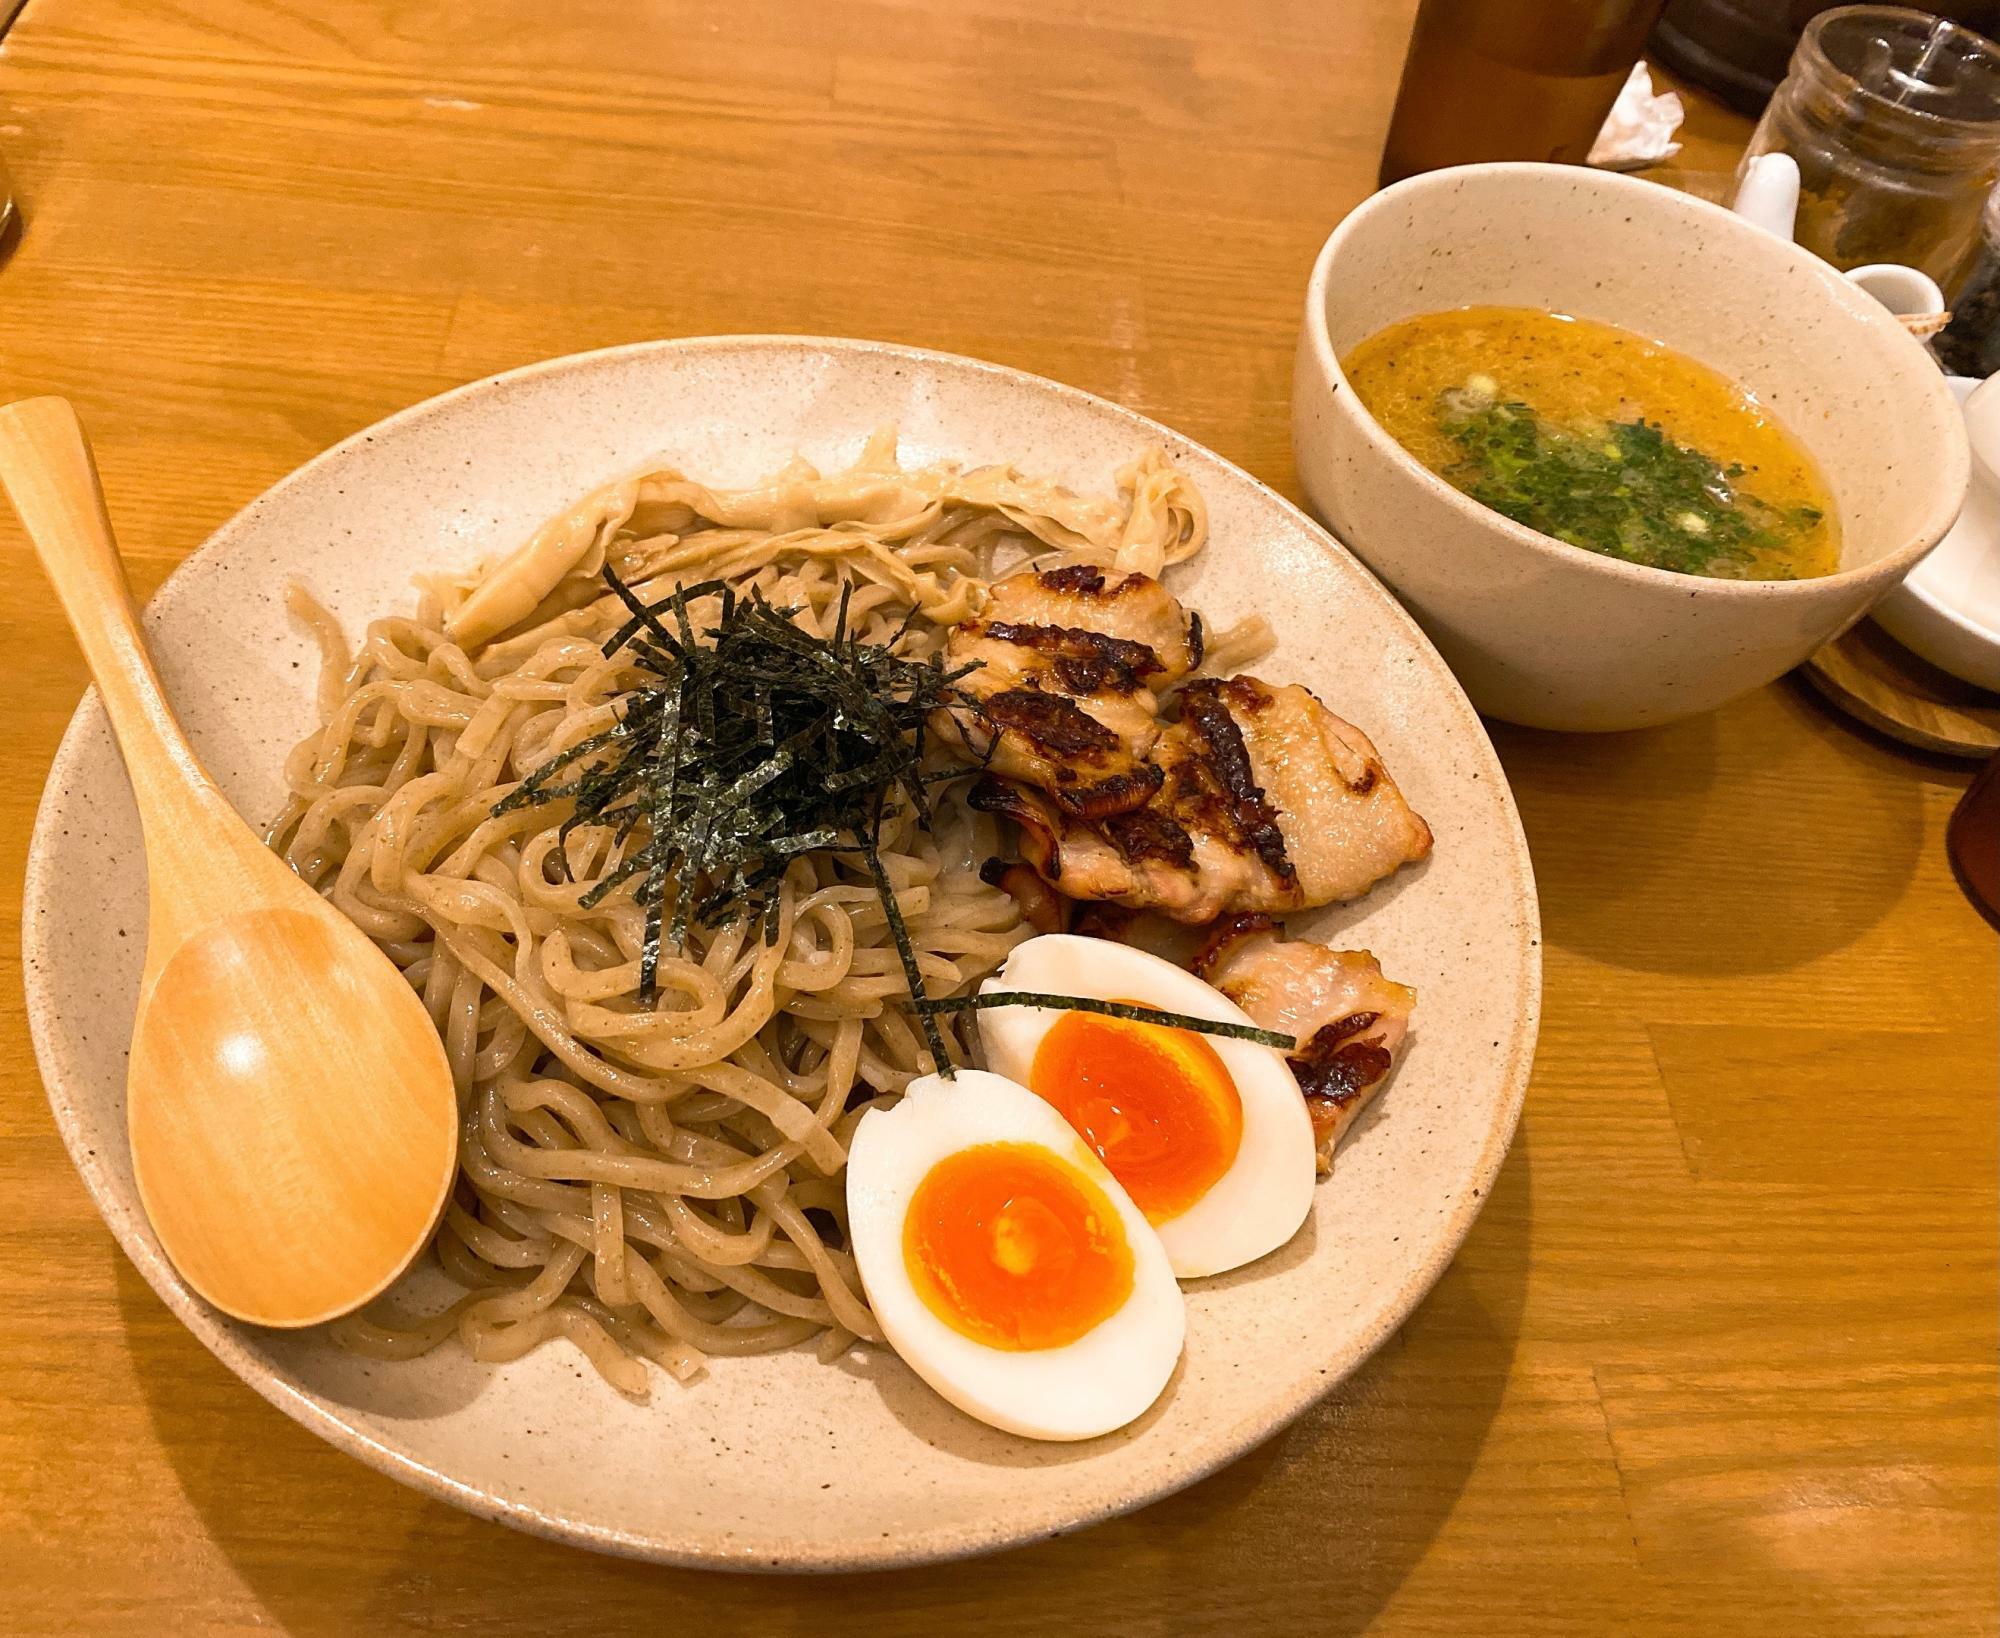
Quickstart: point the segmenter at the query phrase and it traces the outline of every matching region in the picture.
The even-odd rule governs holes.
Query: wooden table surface
[[[1132,1518],[991,1561],[839,1582],[739,1580],[599,1559],[470,1519],[341,1457],[242,1387],[172,1319],[117,1252],[63,1155],[31,1060],[17,973],[19,883],[37,791],[85,676],[11,518],[0,530],[0,639],[15,702],[0,747],[0,1021],[9,1076],[0,1094],[0,1631],[576,1634],[1058,1631],[1992,1633],[1996,1627],[1996,944],[1953,889],[1941,840],[1965,772],[1854,731],[1792,681],[1680,726],[1595,740],[1495,728],[1537,862],[1547,937],[1547,1017],[1521,1132],[1490,1204],[1436,1293],[1367,1367],[1289,1431],[1220,1476]],[[142,592],[264,486],[357,427],[455,383],[551,354],[676,333],[804,330],[874,336],[982,355],[1080,385],[1160,417],[1293,494],[1286,402],[1296,307],[1318,241],[1372,186],[1411,0],[998,0],[718,1],[30,0],[0,47],[0,138],[28,223],[0,278],[0,397],[67,392],[94,430],[115,519]],[[1682,180],[1727,171],[1744,122],[1697,105]]]

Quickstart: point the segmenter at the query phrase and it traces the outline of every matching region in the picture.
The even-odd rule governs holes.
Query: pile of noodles
[[[848,470],[824,477],[800,460],[757,487],[721,492],[661,469],[607,487],[552,522],[510,558],[470,581],[425,584],[412,613],[376,620],[352,655],[330,617],[294,593],[324,650],[318,728],[286,761],[289,800],[268,837],[294,868],[372,937],[418,989],[444,1040],[462,1111],[458,1177],[433,1253],[463,1296],[427,1317],[378,1311],[339,1326],[344,1344],[377,1358],[415,1357],[455,1333],[479,1360],[507,1360],[562,1335],[622,1392],[645,1394],[647,1358],[685,1380],[710,1356],[766,1352],[819,1336],[825,1358],[877,1331],[847,1250],[842,1166],[859,1116],[933,1067],[907,1003],[907,983],[865,862],[846,852],[795,861],[776,899],[774,942],[738,925],[699,929],[661,955],[655,1003],[637,1000],[645,912],[630,881],[588,910],[578,903],[630,847],[602,826],[571,832],[569,880],[550,861],[568,801],[493,815],[494,806],[542,762],[610,725],[642,674],[602,646],[626,613],[605,591],[605,563],[650,603],[685,584],[719,577],[797,611],[797,623],[825,635],[845,585],[854,633],[922,657],[981,603],[988,577],[1042,554],[1153,574],[1199,550],[1207,532],[1201,497],[1157,450],[1119,474],[1117,498],[1087,499],[1004,468],[902,470],[887,431]],[[962,802],[963,781],[942,787],[931,832],[900,811],[886,819],[880,850],[931,994],[950,995],[993,971],[1027,933],[1013,900],[977,875],[1001,839]]]

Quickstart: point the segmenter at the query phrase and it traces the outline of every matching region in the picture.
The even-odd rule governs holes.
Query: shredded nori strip
[[[954,1078],[954,1068],[945,1050],[942,1034],[937,1025],[934,1005],[926,994],[910,937],[877,847],[871,842],[864,850],[905,973],[909,992],[933,1057],[936,1072],[948,1080]]]
[[[1082,1012],[1220,1037],[1245,1040],[1291,1053],[1298,1049],[1295,1036],[1250,1025],[1207,1019],[1171,1011],[1093,998],[1019,991],[994,991],[958,997],[920,1000],[918,1009],[925,1014],[984,1010],[1006,1007],[1024,1007]]]
[[[888,805],[905,802],[926,828],[930,819],[929,784],[969,769],[922,772],[927,715],[960,698],[956,684],[970,666],[948,671],[939,655],[916,660],[897,653],[901,630],[887,643],[863,643],[849,630],[849,589],[843,588],[831,635],[821,638],[795,624],[799,610],[773,605],[754,589],[744,597],[719,580],[679,586],[663,601],[648,605],[606,564],[602,575],[632,616],[603,644],[649,678],[620,698],[616,724],[543,763],[493,808],[496,815],[564,800],[574,805],[558,828],[557,869],[573,880],[567,843],[578,825],[609,825],[623,842],[645,827],[640,845],[583,896],[586,909],[636,877],[646,917],[637,998],[648,1006],[657,999],[661,950],[684,948],[690,927],[748,917],[771,940],[778,930],[771,910],[779,883],[793,859],[818,850],[854,852],[866,860],[885,907],[914,1001],[925,999],[913,948],[878,855],[878,838]],[[918,1008],[939,1072],[951,1071],[935,1020]],[[699,631],[691,605],[714,598],[716,613]]]
[[[775,940],[774,896],[792,860],[818,850],[852,852],[864,859],[880,898],[937,1074],[953,1075],[937,1016],[1012,1004],[1088,1012],[1293,1050],[1294,1038],[1276,1032],[1091,998],[1010,991],[935,1000],[925,992],[913,944],[878,849],[884,815],[892,802],[905,802],[926,829],[931,817],[927,786],[973,770],[956,766],[924,773],[925,725],[931,711],[963,700],[956,683],[974,666],[948,670],[939,655],[916,661],[895,652],[909,621],[885,643],[863,643],[848,630],[849,592],[844,586],[830,637],[818,637],[795,624],[798,610],[772,605],[755,589],[742,598],[720,580],[680,586],[661,603],[645,604],[607,563],[602,575],[632,616],[602,646],[652,678],[621,697],[616,724],[547,760],[493,808],[496,815],[567,800],[554,856],[565,880],[574,880],[567,843],[578,825],[608,825],[621,845],[646,825],[643,842],[579,899],[586,909],[637,877],[645,915],[638,999],[653,1004],[662,949],[683,949],[691,923],[714,926],[742,915]],[[689,605],[711,597],[719,603],[714,622],[698,632]]]

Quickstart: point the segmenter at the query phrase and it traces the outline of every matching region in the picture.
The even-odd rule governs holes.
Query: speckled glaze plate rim
[[[862,1552],[798,1539],[776,1556],[691,1529],[675,1540],[565,1515],[467,1483],[349,1422],[337,1406],[296,1385],[246,1347],[185,1285],[153,1244],[137,1209],[82,1140],[71,1090],[60,1079],[48,1039],[59,1000],[41,973],[39,925],[60,890],[51,855],[57,808],[90,736],[106,730],[93,688],[78,706],[51,764],[32,834],[22,896],[24,977],[30,1029],[51,1109],[71,1160],[123,1251],[172,1312],[222,1363],[277,1408],[331,1444],[402,1483],[478,1516],[587,1549],[683,1567],[796,1573],[884,1569],[961,1559],[1077,1530],[1155,1502],[1217,1471],[1283,1429],[1361,1365],[1413,1312],[1457,1253],[1505,1159],[1522,1108],[1538,1035],[1542,981],[1537,894],[1526,840],[1504,772],[1475,711],[1422,631],[1356,558],[1305,512],[1235,464],[1150,418],[1078,388],[988,361],[888,342],[804,335],[750,334],[636,342],[552,358],[482,378],[414,404],[348,436],[274,484],[223,524],[167,578],[148,607],[149,614],[170,609],[252,516],[283,504],[293,488],[387,435],[454,415],[463,405],[543,377],[587,370],[595,363],[642,354],[763,349],[811,355],[870,355],[915,367],[984,374],[1019,392],[1103,416],[1209,464],[1263,499],[1374,593],[1379,615],[1406,636],[1454,711],[1504,816],[1519,883],[1520,986],[1492,1124],[1429,1254],[1380,1305],[1346,1357],[1267,1396],[1135,1487],[1100,1501],[1013,1517],[980,1535],[904,1535]]]

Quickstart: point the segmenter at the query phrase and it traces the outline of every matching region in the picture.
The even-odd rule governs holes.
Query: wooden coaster
[[[1844,711],[1880,731],[1923,750],[1981,759],[2000,749],[2000,695],[1991,694],[1938,669],[1899,644],[1873,622],[1865,620],[1815,654],[1803,667],[1804,674],[1824,697]]]

